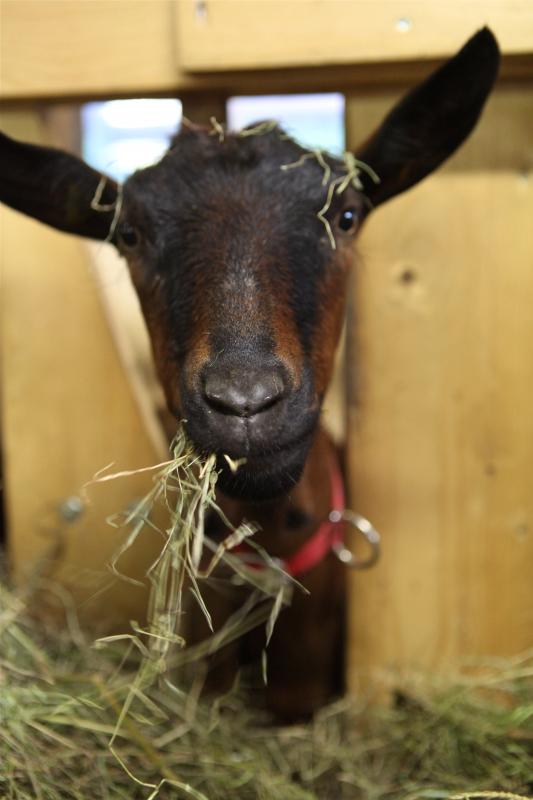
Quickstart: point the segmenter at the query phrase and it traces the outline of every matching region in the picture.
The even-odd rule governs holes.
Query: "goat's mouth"
[[[217,467],[219,471],[218,487],[228,496],[248,502],[261,502],[273,499],[290,491],[300,480],[313,437],[313,429],[297,440],[267,453],[251,453],[238,459],[233,459],[227,454],[217,454]]]
[[[235,443],[225,442],[223,446],[213,441],[205,441],[192,426],[185,424],[191,439],[199,452],[204,456],[214,452],[217,457],[217,468],[219,475],[217,486],[225,495],[248,502],[262,502],[287,493],[297,484],[301,476],[316,428],[316,419],[313,417],[299,434],[285,441],[263,442],[260,448],[247,441]]]
[[[264,403],[266,390],[273,387],[261,372],[260,376],[252,372],[253,381],[245,393],[240,384],[230,385],[229,390],[223,381],[209,385],[209,396],[205,387],[194,392],[182,391],[181,400],[186,431],[198,452],[205,456],[215,452],[219,474],[218,487],[227,495],[250,502],[260,502],[286,493],[299,481],[318,421],[320,410],[319,398],[314,394],[311,380],[305,380],[298,391],[283,391],[272,402]],[[224,407],[214,400],[223,395]]]

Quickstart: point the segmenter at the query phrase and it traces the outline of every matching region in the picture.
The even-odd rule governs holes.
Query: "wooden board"
[[[480,126],[463,150],[440,172],[375,213],[361,241],[362,260],[354,280],[355,325],[349,333],[349,362],[352,366],[349,415],[349,456],[352,504],[382,531],[383,559],[372,571],[352,576],[348,674],[354,691],[362,671],[369,667],[438,667],[472,655],[511,655],[530,647],[533,641],[533,489],[533,358],[533,191],[531,133],[533,90],[500,89],[490,101]],[[350,98],[347,112],[350,143],[363,139],[392,104],[394,97]]]
[[[168,458],[168,441],[160,420],[167,409],[163,393],[156,374],[149,337],[137,296],[129,275],[127,264],[113,247],[104,247],[98,242],[88,242],[82,247],[92,272],[115,348],[142,420],[143,425],[159,462]]]
[[[352,85],[412,82],[428,70],[428,54],[432,62],[452,53],[476,29],[490,18],[486,4],[466,25],[473,2],[468,3],[437,48],[433,37],[440,27],[432,24],[424,42],[434,50],[410,46],[413,41],[421,42],[418,23],[406,36],[393,29],[378,40],[377,14],[383,3],[366,4],[363,25],[358,10],[359,3],[331,1],[311,4],[299,0],[283,3],[283,12],[278,19],[274,14],[276,3],[269,0],[246,0],[226,8],[225,0],[208,0],[208,24],[198,29],[193,4],[182,0],[110,0],[0,0],[0,101],[17,101],[30,98],[99,97],[166,95],[197,93],[247,94],[308,91],[338,91]],[[493,22],[509,54],[503,66],[504,75],[533,75],[533,29],[526,0],[515,0],[505,6],[508,13]],[[207,74],[186,72],[187,59],[207,58],[215,71]],[[390,46],[390,39],[401,44],[401,53],[395,61]],[[231,59],[242,62],[237,72],[225,72]],[[447,4],[430,2],[429,7],[447,9]],[[275,25],[282,25],[281,34],[273,32]],[[292,64],[290,72],[279,65]],[[228,54],[226,40],[233,49]]]
[[[2,206],[0,219],[2,267],[1,332],[2,439],[8,524],[8,554],[16,578],[27,576],[44,559],[52,560],[45,572],[70,587],[83,612],[98,622],[105,608],[105,622],[142,618],[146,594],[136,587],[113,580],[106,566],[123,536],[106,523],[106,516],[122,511],[150,488],[150,476],[140,475],[92,489],[79,517],[69,522],[61,511],[67,499],[82,497],[82,487],[101,468],[113,461],[117,470],[154,465],[159,460],[141,419],[104,316],[97,287],[80,240],[57,232]],[[4,115],[8,132],[36,141],[47,141],[36,114]],[[160,546],[148,537],[123,560],[123,570],[139,577]],[[106,279],[112,283],[117,276],[109,272]]]
[[[526,0],[510,3],[505,0],[450,0],[445,3],[438,0],[315,0],[175,0],[178,62],[183,69],[196,71],[265,68],[326,64],[337,64],[439,58],[453,52],[476,30],[486,24],[491,25],[507,54],[531,52],[533,45],[533,6]]]
[[[63,94],[79,95],[104,89],[111,94],[128,88],[140,96],[148,88],[170,89],[175,83],[176,72],[171,44],[172,4],[166,0],[62,0],[0,0],[1,38],[1,84],[3,97]]]

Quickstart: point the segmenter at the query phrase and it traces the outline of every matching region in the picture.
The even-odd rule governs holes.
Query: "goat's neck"
[[[312,535],[331,510],[331,461],[335,457],[333,444],[323,430],[319,429],[307,460],[302,477],[293,490],[286,495],[266,503],[257,504],[241,502],[218,495],[217,500],[232,523],[236,525],[245,520],[258,523],[260,530],[253,539],[273,556],[286,557],[296,551],[306,539]]]

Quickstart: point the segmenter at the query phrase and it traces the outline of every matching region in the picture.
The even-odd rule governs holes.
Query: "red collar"
[[[307,572],[324,560],[331,550],[342,545],[343,541],[343,523],[342,514],[345,508],[345,495],[343,478],[337,460],[332,458],[330,469],[331,501],[332,510],[327,519],[322,522],[314,534],[292,555],[284,559],[276,559],[281,569],[289,575],[295,577]],[[244,543],[232,548],[232,552],[245,555],[254,551]],[[253,564],[258,569],[263,565]]]

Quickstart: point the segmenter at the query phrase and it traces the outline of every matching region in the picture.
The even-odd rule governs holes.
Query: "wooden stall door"
[[[355,688],[360,671],[372,667],[433,667],[469,656],[516,654],[533,644],[533,240],[533,141],[531,137],[533,86],[500,88],[490,101],[480,125],[468,144],[435,176],[376,212],[361,240],[361,258],[354,280],[355,323],[349,334],[349,457],[352,501],[383,533],[383,557],[375,569],[352,579],[349,661],[350,680]],[[350,144],[363,139],[395,100],[390,96],[365,98],[350,97],[348,119]]]

